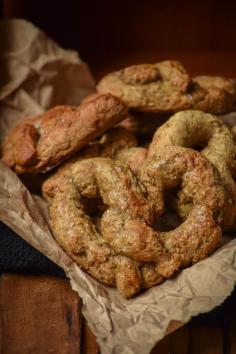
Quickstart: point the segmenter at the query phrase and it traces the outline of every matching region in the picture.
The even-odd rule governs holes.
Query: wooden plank
[[[235,319],[233,323],[232,321],[229,325],[228,340],[228,354],[236,354],[236,324]]]
[[[171,334],[167,337],[169,337],[169,351],[170,353],[179,354],[188,354],[189,352],[189,328],[186,326],[184,326]]]
[[[225,327],[226,325],[225,331],[226,329],[225,334],[227,341],[226,345],[227,347],[227,354],[236,354],[236,320],[235,316],[236,312],[236,300],[235,293],[234,291],[233,297],[230,298],[228,302],[226,307],[225,320]]]
[[[72,291],[68,281],[56,278],[40,276],[41,277],[27,276],[3,275],[0,280],[0,321],[2,325],[0,337],[2,342],[1,354],[43,354],[47,353],[54,354],[80,354],[80,324],[81,302],[76,293]]]
[[[152,354],[188,354],[189,348],[189,330],[187,326],[185,326],[181,328],[170,334],[161,340],[153,349],[151,353]]]
[[[85,319],[83,320],[82,337],[82,354],[99,354],[99,347],[96,341],[96,338],[88,326],[88,325]]]
[[[169,354],[169,340],[167,335],[166,337],[165,337],[158,343],[157,344],[152,350],[150,354]]]
[[[202,326],[200,327],[192,327],[190,330],[190,354],[223,354],[223,333],[221,328],[219,327],[215,327],[211,326],[211,327]]]

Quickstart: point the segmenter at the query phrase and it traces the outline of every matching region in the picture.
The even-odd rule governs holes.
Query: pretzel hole
[[[104,212],[107,210],[108,206],[105,204],[104,203],[102,198],[101,197],[95,198],[82,197],[81,200],[82,203],[84,208],[84,212],[89,216],[91,221],[99,233],[101,232],[101,218]]]
[[[173,190],[169,190],[164,193],[164,206],[165,206],[163,214],[159,217],[158,218],[155,223],[154,228],[157,231],[163,232],[167,232],[173,230],[179,226],[183,221],[183,220],[178,213],[176,203],[178,190],[176,189],[171,189]]]
[[[81,203],[82,203],[84,208],[84,212],[90,216],[92,215],[97,216],[101,216],[103,213],[107,208],[107,207],[103,202],[102,197],[94,198],[83,197],[85,196],[81,197]]]
[[[197,143],[199,144],[194,144],[191,148],[199,152],[201,152],[204,148],[205,147],[204,144],[201,144]]]

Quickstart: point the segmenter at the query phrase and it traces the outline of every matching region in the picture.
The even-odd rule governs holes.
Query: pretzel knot
[[[201,154],[205,156],[217,169],[222,179],[226,195],[226,201],[223,212],[223,226],[227,228],[231,227],[234,222],[236,214],[236,186],[232,176],[235,175],[236,167],[236,146],[232,134],[229,129],[223,122],[213,115],[193,110],[190,110],[177,113],[173,116],[157,130],[150,145],[148,152],[148,158],[152,160],[158,150],[166,146],[180,146],[189,148],[193,148],[197,147],[201,149]],[[178,204],[179,213],[184,217],[186,214],[186,208],[180,201]]]
[[[225,201],[224,189],[221,185],[218,173],[208,160],[193,150],[181,148],[169,148],[158,155],[143,168],[138,179],[129,168],[119,162],[106,158],[93,158],[76,162],[70,167],[70,174],[63,175],[60,185],[56,190],[52,198],[48,198],[47,191],[47,180],[43,186],[44,196],[49,199],[50,204],[49,208],[52,228],[57,240],[71,257],[87,272],[105,284],[117,287],[120,293],[127,298],[131,297],[143,288],[147,288],[159,283],[170,276],[182,266],[197,262],[212,252],[218,244],[221,238],[221,231],[218,225],[221,218],[221,210]],[[192,208],[186,220],[177,228],[168,232],[161,232],[154,229],[154,223],[164,210],[163,194],[166,189],[182,186],[184,193],[185,201],[192,204]],[[86,211],[88,199],[95,201],[102,198],[105,210],[102,215],[100,228],[94,224],[91,217]]]
[[[101,79],[97,86],[98,92],[105,93],[109,93],[119,98],[135,111],[148,112],[176,112],[188,109],[198,109],[206,112],[217,113],[221,113],[233,111],[235,106],[236,88],[235,80],[212,76],[199,76],[192,79],[180,62],[176,61],[164,61],[153,64],[143,64],[131,66],[121,70],[110,73]]]
[[[82,104],[78,107],[74,106],[57,106],[51,109],[39,116],[23,120],[12,129],[6,137],[2,144],[3,156],[3,162],[20,174],[32,172],[35,173],[48,171],[86,146],[91,142],[123,119],[127,114],[127,108],[120,100],[110,95],[102,94],[94,97],[88,102]]]

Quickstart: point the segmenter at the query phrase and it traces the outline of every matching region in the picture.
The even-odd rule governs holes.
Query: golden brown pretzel
[[[158,129],[154,135],[153,140],[149,147],[148,154],[149,159],[155,155],[158,150],[164,146],[201,147],[201,153],[218,169],[225,187],[227,199],[224,211],[223,223],[225,227],[230,227],[233,223],[236,216],[236,186],[231,174],[235,174],[235,164],[236,148],[234,140],[229,128],[223,124],[223,122],[215,116],[198,111],[191,110],[177,113],[173,116],[163,125]],[[184,217],[185,211],[179,203],[179,211]]]
[[[235,107],[236,99],[236,85],[234,80],[215,77],[197,77],[192,80],[182,64],[176,61],[164,61],[153,64],[143,64],[131,66],[119,71],[111,73],[102,78],[97,87],[98,91],[102,93],[110,93],[119,98],[130,107],[138,111],[149,112],[175,112],[187,109],[200,109],[206,112],[219,113],[230,111]]]
[[[108,285],[116,285],[123,296],[130,297],[137,293],[141,287],[149,287],[159,283],[173,274],[178,268],[196,262],[210,254],[218,244],[221,238],[221,231],[217,223],[221,221],[221,213],[224,203],[225,194],[217,170],[199,153],[189,149],[171,147],[157,154],[154,160],[143,167],[140,176],[139,181],[126,166],[106,158],[94,158],[75,162],[70,169],[70,173],[63,176],[56,190],[50,195],[46,180],[43,189],[44,195],[50,204],[49,208],[52,228],[57,240],[71,257],[86,271],[102,282]],[[167,232],[157,232],[152,227],[156,217],[163,212],[163,193],[165,189],[176,187],[181,181],[186,202],[192,201],[192,208],[186,221],[175,230]],[[98,231],[85,211],[84,198],[94,199],[102,197],[104,203],[108,208],[101,217],[101,232]]]
[[[158,151],[151,162],[143,165],[140,176],[140,180],[146,188],[150,201],[150,205],[153,205],[157,216],[162,214],[164,205],[163,196],[165,190],[172,189],[181,186],[181,204],[185,206],[191,211],[190,215],[184,223],[178,228],[171,232],[173,236],[175,232],[184,236],[186,228],[188,230],[185,244],[181,246],[185,250],[194,248],[191,244],[192,239],[195,245],[197,237],[198,244],[204,241],[209,244],[214,248],[215,236],[213,231],[214,236],[211,245],[211,238],[209,230],[206,229],[211,225],[211,233],[214,228],[220,232],[217,223],[222,224],[222,212],[225,202],[225,194],[218,171],[214,167],[208,160],[199,153],[192,150],[179,147],[165,147]],[[122,215],[118,209],[109,209],[104,213],[101,226],[102,226],[103,236],[116,252],[126,255],[140,261],[155,261],[155,255],[157,255],[157,249],[154,245],[154,241],[149,241],[152,246],[152,250],[146,248],[143,238],[148,238],[151,240],[151,234],[158,239],[168,238],[171,240],[167,231],[164,236],[160,233],[155,231],[147,225],[137,223],[135,217],[128,211]],[[199,247],[190,255],[185,256],[190,261],[182,263],[185,265],[200,259],[205,256],[204,250]],[[208,223],[202,225],[200,219],[205,218],[208,214]],[[195,224],[191,233],[191,224]],[[143,249],[141,246],[143,242]],[[146,250],[148,254],[146,257]]]
[[[110,208],[115,210],[119,209],[123,213],[129,213],[136,218],[139,225],[146,222],[151,224],[153,217],[153,210],[150,206],[144,192],[138,182],[129,169],[119,163],[106,158],[93,158],[74,163],[71,170],[70,176],[66,175],[54,194],[53,197],[47,195],[47,180],[43,189],[45,198],[49,199],[50,205],[49,209],[51,224],[55,237],[59,243],[74,260],[86,271],[102,282],[108,285],[116,285],[123,296],[130,297],[140,290],[142,283],[142,279],[138,263],[127,258],[121,255],[117,255],[108,245],[97,230],[88,215],[84,212],[83,201],[84,198],[96,198],[101,196],[104,202]],[[179,267],[179,261],[175,256],[170,257],[151,232],[150,237],[146,235],[142,242],[146,244],[146,258],[151,259],[156,259],[161,264],[160,271],[161,274],[172,274]],[[167,258],[173,258],[172,264],[170,264],[167,273]]]
[[[27,119],[19,123],[16,127],[11,130],[3,143],[3,161],[18,173],[31,172],[44,172],[50,169],[82,148],[123,119],[127,114],[127,109],[123,103],[117,98],[104,94],[106,95],[100,95],[89,102],[85,103],[78,107],[66,106],[61,106],[55,107],[38,117]]]

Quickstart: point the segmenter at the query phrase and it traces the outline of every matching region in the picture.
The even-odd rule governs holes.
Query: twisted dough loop
[[[129,169],[122,164],[106,158],[94,158],[75,162],[70,168],[70,173],[63,176],[58,187],[51,196],[46,181],[43,187],[44,196],[50,201],[50,211],[51,225],[57,240],[71,257],[86,271],[102,282],[108,285],[116,285],[123,296],[130,297],[139,291],[141,287],[149,287],[159,283],[173,274],[178,268],[195,262],[205,257],[215,249],[221,237],[221,232],[216,222],[220,217],[220,211],[224,202],[224,192],[219,183],[217,171],[200,153],[185,148],[169,148],[167,152],[162,151],[155,159],[143,168],[139,180],[132,173]],[[163,195],[164,190],[179,185],[181,180],[187,201],[192,198],[192,209],[186,221],[175,230],[168,232],[156,232],[152,227],[157,216],[162,214],[164,208]],[[88,198],[94,200],[101,197],[108,208],[102,215],[100,233],[85,211],[84,200]],[[190,174],[194,180],[194,189],[189,178]]]
[[[121,127],[117,127],[112,129],[106,133],[97,141],[90,144],[86,147],[80,151],[68,161],[61,165],[57,171],[57,172],[47,179],[47,182],[44,186],[44,191],[48,197],[53,197],[57,188],[59,188],[63,178],[67,175],[71,174],[70,168],[76,162],[86,159],[96,157],[109,157],[115,160],[117,160],[129,166],[132,171],[136,174],[143,163],[146,159],[147,149],[141,147],[137,147],[138,143],[133,133]]]
[[[3,161],[18,173],[31,172],[44,172],[52,168],[85,146],[90,142],[123,119],[127,114],[127,108],[119,99],[109,95],[104,94],[96,97],[88,103],[85,103],[78,107],[66,106],[58,106],[51,109],[42,115],[38,117],[27,119],[21,122],[13,129],[10,132],[3,143]]]
[[[111,73],[102,78],[97,87],[98,91],[104,93],[110,93],[115,96],[118,97],[130,107],[138,111],[149,112],[175,112],[187,109],[199,109],[206,112],[217,113],[223,113],[228,111],[232,111],[236,103],[236,85],[234,80],[207,76],[197,77],[192,80],[182,64],[176,61],[163,61],[163,62],[152,64],[144,64],[128,67],[122,70]]]
[[[126,257],[116,255],[114,251],[108,246],[93,224],[90,218],[84,211],[83,202],[83,198],[96,198],[101,196],[105,204],[112,209],[117,209],[124,213],[130,213],[133,217],[150,223],[153,218],[153,212],[149,205],[148,201],[145,197],[144,193],[129,169],[118,163],[106,158],[95,158],[76,162],[72,167],[70,177],[66,175],[63,182],[57,190],[53,198],[48,198],[51,203],[49,210],[50,210],[51,225],[57,240],[71,257],[86,271],[102,282],[108,285],[116,285],[123,296],[128,297],[132,296],[140,290],[141,282],[140,272],[137,266],[137,262],[131,260]],[[47,180],[43,186],[44,195],[47,199]],[[158,240],[154,240],[156,245]],[[148,239],[146,243],[148,247]]]
[[[181,265],[184,266],[188,264],[193,263],[203,258],[215,248],[220,239],[221,233],[218,223],[220,223],[222,217],[221,213],[225,202],[225,193],[218,172],[210,162],[203,156],[199,153],[193,150],[180,147],[165,146],[157,151],[154,158],[143,166],[140,176],[140,179],[145,186],[150,197],[155,196],[156,187],[157,183],[163,199],[164,191],[181,186],[181,202],[189,207],[190,211],[186,220],[177,228],[171,231],[159,233],[161,241],[163,242],[167,250],[171,250],[181,256]],[[165,204],[161,200],[160,204]]]
[[[223,223],[225,227],[229,227],[233,224],[236,214],[236,186],[231,174],[235,174],[235,161],[236,149],[234,140],[232,134],[227,126],[224,125],[221,120],[210,114],[207,114],[200,111],[192,111],[190,110],[177,113],[173,116],[163,125],[157,130],[149,147],[148,154],[148,159],[152,159],[158,150],[164,146],[172,146],[193,147],[197,146],[202,148],[201,153],[216,167],[220,174],[225,188],[227,198],[224,209]],[[185,212],[180,203],[179,204],[179,212],[184,216]]]
[[[169,114],[155,114],[151,113],[133,111],[128,113],[128,115],[120,122],[115,127],[120,127],[125,129],[137,135],[142,137],[151,138],[158,127],[162,124],[169,118]],[[95,93],[88,96],[83,99],[82,103],[87,103],[102,95],[99,93]]]
[[[179,147],[166,146],[157,150],[154,158],[150,161],[143,165],[140,175],[141,182],[146,186],[149,195],[157,199],[155,193],[157,192],[156,187],[158,184],[160,195],[159,206],[164,205],[163,200],[164,191],[181,185],[182,189],[180,196],[181,202],[191,208],[186,219],[181,225],[173,230],[166,232],[160,232],[156,231],[157,235],[165,249],[171,254],[179,257],[181,267],[197,262],[211,253],[219,244],[221,237],[221,230],[216,221],[221,219],[221,210],[225,202],[225,197],[223,188],[221,185],[217,171],[210,162],[198,153],[192,150]],[[161,281],[160,274],[163,275],[162,264],[154,263],[145,263],[142,267],[142,272],[144,279],[144,287],[150,287]],[[157,212],[163,211],[159,207]]]

